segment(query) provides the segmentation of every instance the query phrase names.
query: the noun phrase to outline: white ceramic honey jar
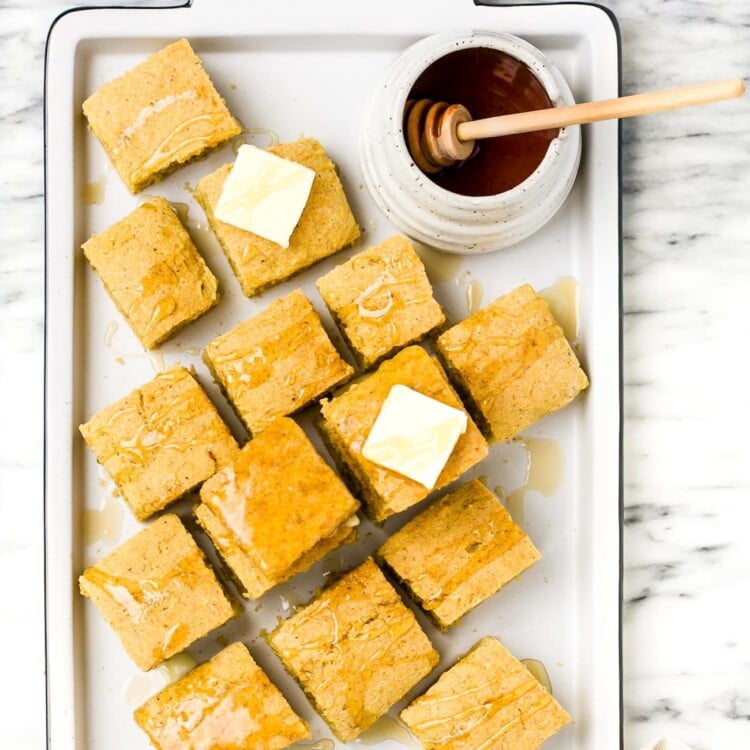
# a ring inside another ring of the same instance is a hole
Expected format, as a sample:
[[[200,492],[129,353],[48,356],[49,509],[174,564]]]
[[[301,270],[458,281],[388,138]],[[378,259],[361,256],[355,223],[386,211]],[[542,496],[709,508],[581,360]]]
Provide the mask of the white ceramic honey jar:
[[[435,62],[456,51],[474,47],[497,50],[523,63],[540,82],[553,106],[574,104],[573,94],[561,73],[541,51],[523,39],[509,34],[476,30],[441,33],[424,38],[405,50],[388,68],[366,111],[360,141],[360,160],[364,181],[375,203],[399,230],[418,242],[453,253],[476,254],[498,250],[519,242],[538,230],[551,219],[561,206],[572,188],[579,166],[581,150],[580,126],[561,128],[551,140],[540,163],[522,182],[502,192],[488,195],[465,195],[441,187],[417,167],[410,155],[404,134],[403,115],[407,99],[420,76]]]

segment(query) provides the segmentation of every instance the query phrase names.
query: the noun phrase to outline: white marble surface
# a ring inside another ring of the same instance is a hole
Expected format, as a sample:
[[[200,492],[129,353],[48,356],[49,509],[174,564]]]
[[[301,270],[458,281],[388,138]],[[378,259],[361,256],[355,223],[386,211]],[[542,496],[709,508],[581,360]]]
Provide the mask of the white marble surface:
[[[750,272],[750,97],[741,101],[626,122],[623,127],[625,460],[624,713],[626,750],[633,750],[666,733],[700,750],[743,750],[750,745],[750,562],[746,539],[750,518],[750,465],[746,457],[745,421],[750,415],[750,392],[745,369]],[[51,19],[67,6],[53,0],[0,0],[0,208],[2,240],[0,247],[0,391],[3,400],[0,439],[0,565],[3,593],[0,620],[5,676],[13,679],[13,700],[0,689],[0,747],[24,750],[44,746],[43,555],[42,533],[43,231],[42,93],[44,41]],[[750,74],[750,4],[745,0],[608,0],[621,22],[624,93],[700,80]]]

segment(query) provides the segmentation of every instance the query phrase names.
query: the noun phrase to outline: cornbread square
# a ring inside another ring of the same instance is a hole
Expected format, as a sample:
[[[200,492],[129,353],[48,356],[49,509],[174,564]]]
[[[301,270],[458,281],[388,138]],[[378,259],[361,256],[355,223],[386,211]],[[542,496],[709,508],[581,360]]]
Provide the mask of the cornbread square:
[[[400,384],[457,409],[466,410],[451,387],[441,366],[419,346],[410,346],[382,363],[377,370],[362,377],[329,400],[323,400],[318,427],[327,445],[339,464],[341,470],[356,488],[355,493],[363,499],[375,521],[380,522],[424,499],[431,492],[425,486],[405,476],[367,460],[360,452],[387,396],[393,386]],[[466,431],[460,436],[452,453],[439,476],[434,489],[443,487],[459,477],[488,454],[487,444],[473,421],[469,417]]]
[[[361,368],[368,369],[377,362],[407,344],[414,343],[446,321],[440,306],[435,299],[423,263],[409,240],[401,236],[393,236],[377,246],[371,247],[335,268],[316,282],[318,290],[345,337]]]
[[[201,489],[201,503],[196,510],[197,519],[242,585],[246,598],[255,599],[274,586],[311,565],[337,546],[356,538],[355,517],[359,504],[336,474],[316,451],[301,428],[291,419],[282,417],[275,420],[243,448],[234,462],[206,482]]]
[[[232,748],[236,750],[275,750],[285,748],[297,741],[311,738],[310,728],[291,708],[281,693],[255,661],[242,643],[233,643],[215,656],[157,694],[134,712],[135,721],[148,736],[156,750],[191,750],[195,748]]]
[[[232,168],[231,162],[199,180],[194,195],[205,211],[207,218],[231,265],[245,295],[252,296],[282,281],[355,242],[360,237],[360,230],[349,206],[333,162],[329,159],[320,143],[311,137],[293,142],[271,146],[267,150],[275,155],[300,163],[316,172],[308,200],[287,248],[253,233],[218,220],[212,212],[220,197],[224,182]]]
[[[443,629],[454,625],[467,612],[494,594],[509,581],[542,557],[531,541],[493,494],[479,480],[472,480],[428,507],[387,540],[377,554],[408,588],[414,597]]]
[[[207,565],[202,552],[176,515],[166,514],[118,547],[79,577],[80,593],[91,599],[118,636],[128,654],[141,670],[150,670],[164,660],[180,652],[212,630],[222,625],[234,615],[233,607],[211,569]]]
[[[231,114],[187,40],[181,39],[153,54],[129,71],[97,89],[83,104],[83,112],[93,133],[100,142],[116,170],[131,193],[137,193],[186,163],[221,145],[242,132],[242,126]]]
[[[494,638],[486,637],[479,641],[470,652],[440,676],[436,683],[401,712],[400,717],[426,750],[536,750],[550,737],[571,720],[569,715],[525,667]]]
[[[246,427],[253,434],[262,430],[275,418],[297,412],[323,394],[350,378],[354,371],[341,357],[331,342],[314,307],[299,289],[290,294],[271,303],[264,311],[210,342],[204,350],[203,359]]]
[[[439,661],[438,655],[412,613],[404,604],[372,559],[368,559],[329,588],[310,604],[282,623],[267,639],[289,672],[300,684],[320,714],[341,741],[349,742],[370,726],[432,670]]]
[[[200,255],[173,208],[165,199],[156,196],[101,233],[93,236],[82,247],[86,257],[102,280],[116,306],[146,349],[152,349],[213,307],[218,301],[218,282]]]
[[[80,427],[81,434],[101,465],[108,471],[119,491],[139,520],[145,520],[203,482],[235,457],[238,451],[237,443],[210,400],[191,372],[179,364],[158,375],[148,383],[101,411]]]
[[[437,350],[450,376],[486,435],[493,440],[503,440],[514,436],[543,417],[568,405],[588,384],[588,380],[562,330],[551,314],[548,303],[526,284],[497,300],[444,332],[437,340]]]

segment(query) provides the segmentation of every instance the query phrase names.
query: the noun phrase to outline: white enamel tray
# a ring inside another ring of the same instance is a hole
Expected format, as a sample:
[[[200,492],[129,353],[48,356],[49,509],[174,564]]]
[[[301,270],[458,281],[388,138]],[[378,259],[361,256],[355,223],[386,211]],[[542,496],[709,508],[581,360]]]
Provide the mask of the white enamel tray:
[[[201,380],[240,437],[238,425],[200,360],[199,351],[209,340],[299,285],[324,313],[313,281],[357,248],[330,259],[255,299],[245,298],[186,186],[235,156],[229,146],[145,191],[189,206],[188,225],[197,244],[225,289],[221,305],[162,347],[157,357],[147,357],[82,257],[81,242],[132,210],[143,198],[129,195],[85,126],[79,107],[92,90],[176,38],[189,37],[231,109],[248,128],[266,128],[291,141],[303,134],[318,137],[339,166],[346,191],[365,234],[358,250],[395,233],[364,190],[357,160],[358,127],[366,100],[389,61],[413,41],[440,30],[482,28],[515,33],[535,43],[561,68],[578,100],[611,98],[619,93],[619,51],[616,25],[604,9],[586,4],[477,7],[468,0],[386,0],[365,4],[342,0],[257,3],[195,0],[191,7],[168,9],[89,9],[62,15],[50,33],[46,65],[47,314],[46,321],[46,489],[48,745],[55,750],[145,750],[149,744],[132,719],[133,704],[161,684],[152,674],[142,678],[96,610],[76,592],[80,572],[139,528],[125,508],[120,529],[115,516],[122,505],[79,436],[77,426],[96,411],[152,378],[161,362],[194,365]],[[523,435],[560,457],[562,469],[549,468],[547,494],[528,489],[523,526],[541,551],[544,559],[445,634],[418,615],[441,654],[440,672],[484,635],[496,635],[518,658],[535,658],[545,664],[556,696],[575,720],[544,746],[546,750],[607,750],[621,746],[619,621],[620,571],[619,133],[616,122],[587,126],[580,176],[562,211],[541,231],[513,249],[447,263],[424,251],[437,296],[453,320],[467,316],[467,296],[482,291],[484,303],[526,281],[540,289],[572,276],[580,289],[579,352],[592,384],[588,392],[567,409],[540,422]],[[228,641],[242,639],[301,715],[311,722],[316,740],[332,736],[259,635],[326,580],[327,574],[359,563],[412,514],[392,518],[382,530],[363,522],[360,541],[251,604],[242,617],[189,649],[202,662]],[[520,444],[501,444],[470,474],[509,491],[523,482],[528,454]],[[393,721],[383,721],[360,742],[383,748],[416,746]],[[87,533],[84,521],[104,505],[108,539]],[[410,694],[419,694],[437,677],[437,671]],[[183,501],[176,510],[189,514],[190,502]]]

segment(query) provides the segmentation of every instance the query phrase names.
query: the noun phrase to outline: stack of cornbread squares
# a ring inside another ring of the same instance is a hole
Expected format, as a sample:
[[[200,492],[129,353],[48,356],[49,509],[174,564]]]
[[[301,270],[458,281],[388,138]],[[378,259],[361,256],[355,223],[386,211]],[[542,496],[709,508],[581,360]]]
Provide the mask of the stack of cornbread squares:
[[[455,484],[488,455],[488,444],[513,438],[543,417],[568,405],[589,383],[547,302],[526,284],[449,327],[416,250],[406,237],[395,236],[356,253],[316,280],[317,290],[349,351],[334,343],[312,300],[295,286],[252,316],[204,343],[203,361],[248,434],[234,435],[192,368],[175,365],[92,416],[79,431],[143,528],[80,575],[80,591],[95,604],[139,669],[150,670],[228,622],[241,611],[241,599],[256,600],[342,546],[357,544],[360,508],[378,525],[425,501],[424,506],[380,546],[265,635],[267,645],[340,741],[354,740],[431,674],[441,660],[428,635],[433,626],[445,631],[537,561],[541,554],[494,494],[477,480]],[[185,39],[170,44],[95,92],[82,104],[88,125],[132,194],[244,132]],[[154,348],[220,303],[219,284],[174,209],[163,197],[154,196],[82,246],[84,253],[116,307],[146,349]],[[571,719],[545,687],[493,637],[484,637],[399,714],[422,747],[469,750],[534,750]],[[134,718],[156,748],[283,748],[312,736],[309,728],[240,641],[233,643],[137,708]],[[228,163],[199,180],[194,192],[244,294],[251,298],[360,240],[360,232],[335,166],[318,140],[306,138],[269,147],[269,153],[312,169],[315,179],[287,247],[216,217],[215,210],[234,164]],[[363,456],[363,448],[393,387],[402,386],[465,415],[465,425],[431,486]],[[295,417],[303,408],[316,414],[317,436],[304,431]],[[191,533],[198,525],[220,564],[214,567]],[[182,497],[197,498],[187,519],[169,508]]]

